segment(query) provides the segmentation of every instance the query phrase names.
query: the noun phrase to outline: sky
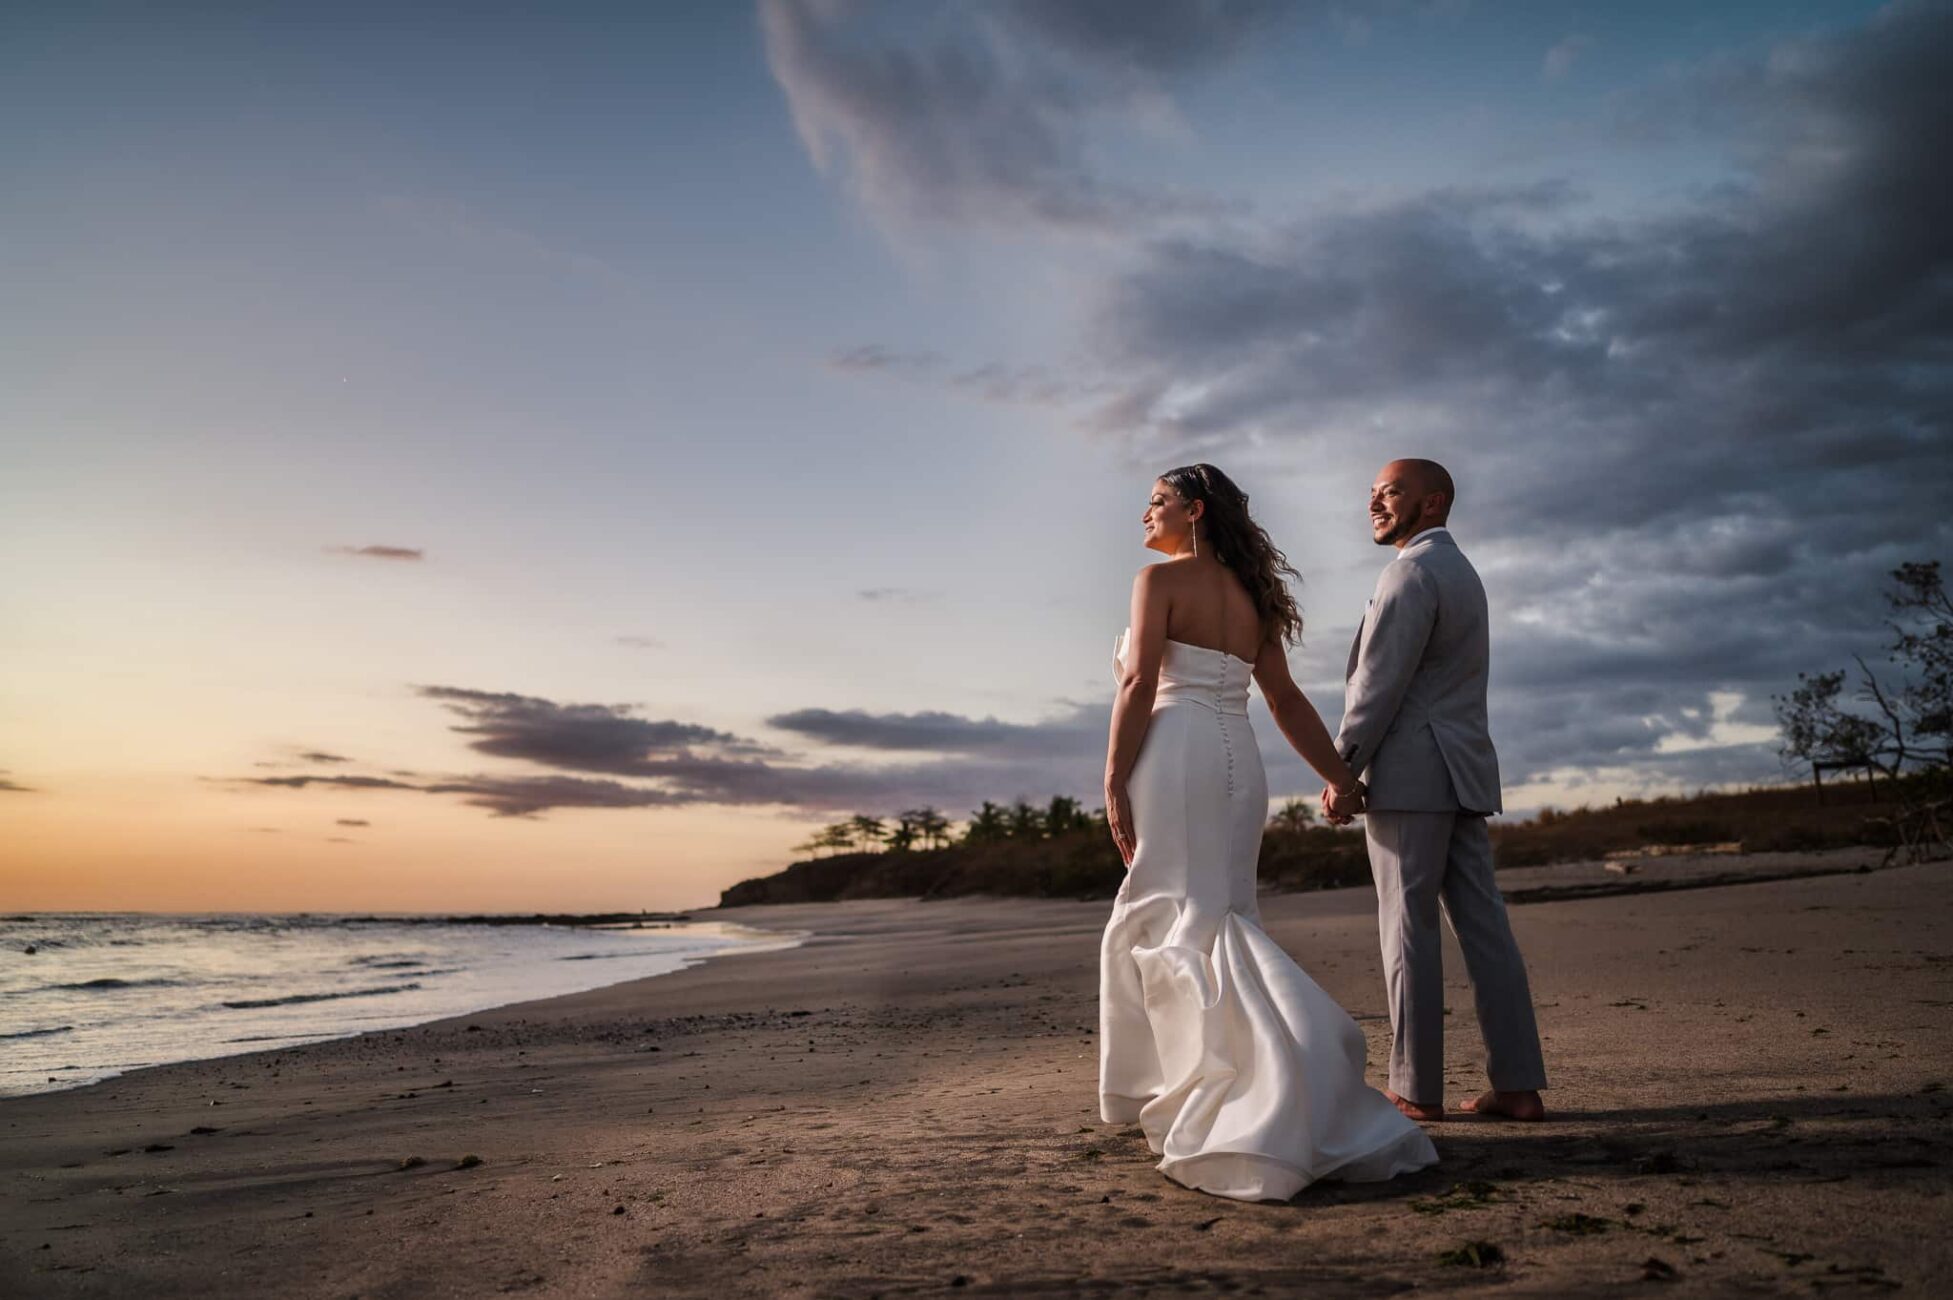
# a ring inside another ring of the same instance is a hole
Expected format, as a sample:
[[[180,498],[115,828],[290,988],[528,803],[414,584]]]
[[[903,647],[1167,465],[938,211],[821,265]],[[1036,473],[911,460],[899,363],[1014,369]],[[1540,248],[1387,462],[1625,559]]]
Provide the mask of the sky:
[[[1882,644],[1880,587],[1898,562],[1947,555],[1953,402],[1953,200],[1941,151],[1953,132],[1953,5],[1920,3],[1641,4],[1039,0],[499,5],[95,4],[10,4],[0,33],[0,907],[9,910],[588,910],[703,907],[840,815],[1070,794],[1098,802],[1112,674],[1152,478],[1193,460],[1223,466],[1304,577],[1296,677],[1333,726],[1347,645],[1383,561],[1365,525],[1366,488],[1389,458],[1434,456],[1460,485],[1451,530],[1484,576],[1493,610],[1492,723],[1512,812],[1785,779],[1769,697]],[[1257,725],[1277,797],[1320,788],[1257,706]]]

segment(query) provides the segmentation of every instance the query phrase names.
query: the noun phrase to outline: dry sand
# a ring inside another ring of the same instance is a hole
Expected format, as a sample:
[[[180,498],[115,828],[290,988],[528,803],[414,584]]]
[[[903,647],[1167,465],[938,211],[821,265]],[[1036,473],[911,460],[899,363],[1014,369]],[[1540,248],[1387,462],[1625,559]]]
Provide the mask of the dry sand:
[[[1943,1293],[1953,1275],[1953,1143],[1945,1124],[1953,1096],[1953,870],[1944,865],[1515,906],[1547,1040],[1552,1122],[1522,1127],[1461,1119],[1431,1126],[1442,1165],[1388,1185],[1311,1187],[1287,1205],[1234,1203],[1176,1187],[1158,1174],[1138,1130],[1096,1120],[1096,944],[1109,904],[1014,900],[888,901],[737,909],[731,920],[814,932],[802,948],[719,958],[675,975],[332,1044],[146,1070],[82,1090],[0,1102],[0,1295],[23,1296],[905,1295],[918,1293],[1371,1295],[1423,1289],[1550,1295],[1653,1290],[1677,1294]],[[1377,1083],[1386,1034],[1368,890],[1265,897],[1267,929],[1366,1025]],[[1477,1088],[1479,1059],[1471,1003],[1451,951],[1453,1103]],[[1446,1262],[1466,1242],[1494,1244],[1503,1263]],[[1508,889],[1581,875],[1509,872]],[[1837,870],[1856,856],[1797,859],[1800,869]]]

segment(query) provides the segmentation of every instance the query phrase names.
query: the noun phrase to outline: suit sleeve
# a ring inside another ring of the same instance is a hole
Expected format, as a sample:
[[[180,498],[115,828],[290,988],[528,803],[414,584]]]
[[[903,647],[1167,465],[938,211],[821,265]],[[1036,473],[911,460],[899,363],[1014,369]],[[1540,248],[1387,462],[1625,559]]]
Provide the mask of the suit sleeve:
[[[1338,732],[1337,748],[1355,773],[1362,774],[1368,767],[1398,711],[1422,658],[1437,616],[1437,594],[1432,578],[1413,563],[1394,563],[1385,570],[1365,621],[1359,644],[1356,668],[1348,683],[1346,710]]]

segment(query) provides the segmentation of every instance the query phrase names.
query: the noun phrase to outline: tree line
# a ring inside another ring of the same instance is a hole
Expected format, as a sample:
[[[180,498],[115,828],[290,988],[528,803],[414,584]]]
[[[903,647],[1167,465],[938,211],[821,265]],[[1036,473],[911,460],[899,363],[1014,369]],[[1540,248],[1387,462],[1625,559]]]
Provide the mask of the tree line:
[[[1055,795],[1042,806],[1020,799],[1005,805],[986,800],[959,827],[931,806],[907,811],[886,819],[861,812],[817,830],[808,840],[794,847],[794,851],[816,855],[852,852],[905,852],[961,845],[1052,839],[1079,833],[1110,834],[1104,807],[1086,810],[1078,799]],[[1298,833],[1313,824],[1314,806],[1301,798],[1286,801],[1270,818],[1270,829]]]
[[[1869,779],[1884,776],[1900,807],[1893,821],[1901,849],[1914,862],[1953,851],[1953,668],[1953,598],[1949,598],[1939,560],[1906,562],[1890,572],[1885,598],[1887,640],[1883,665],[1875,667],[1861,655],[1854,656],[1856,679],[1845,669],[1799,674],[1797,686],[1787,695],[1773,697],[1782,738],[1781,756],[1810,765],[1815,783],[1826,770],[1863,771]]]

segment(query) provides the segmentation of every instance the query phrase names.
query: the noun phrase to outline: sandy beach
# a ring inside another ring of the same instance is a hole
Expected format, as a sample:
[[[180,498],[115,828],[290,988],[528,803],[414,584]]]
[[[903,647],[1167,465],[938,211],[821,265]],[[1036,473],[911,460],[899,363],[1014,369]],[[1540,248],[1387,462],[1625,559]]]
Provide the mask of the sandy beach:
[[[0,1101],[0,1292],[10,1296],[264,1296],[1130,1294],[1376,1295],[1414,1288],[1544,1295],[1641,1289],[1659,1282],[1675,1294],[1932,1292],[1953,1270],[1953,1134],[1953,874],[1943,865],[1867,871],[1877,852],[1648,864],[1637,877],[1702,887],[1558,898],[1553,886],[1620,880],[1595,865],[1503,873],[1529,961],[1553,1083],[1551,1123],[1522,1127],[1459,1119],[1431,1126],[1442,1165],[1384,1186],[1315,1185],[1288,1204],[1240,1204],[1181,1189],[1160,1177],[1137,1129],[1099,1123],[1094,1089],[1098,938],[1109,904],[995,899],[808,904],[693,914],[810,934],[797,949],[719,957],[681,973],[357,1039],[141,1071],[90,1088]],[[1369,1032],[1371,1082],[1380,1082],[1386,1039],[1370,893],[1349,890],[1263,897],[1265,926]],[[1452,1103],[1480,1085],[1471,1001],[1454,948],[1448,950]],[[1741,872],[1791,877],[1718,884]]]

